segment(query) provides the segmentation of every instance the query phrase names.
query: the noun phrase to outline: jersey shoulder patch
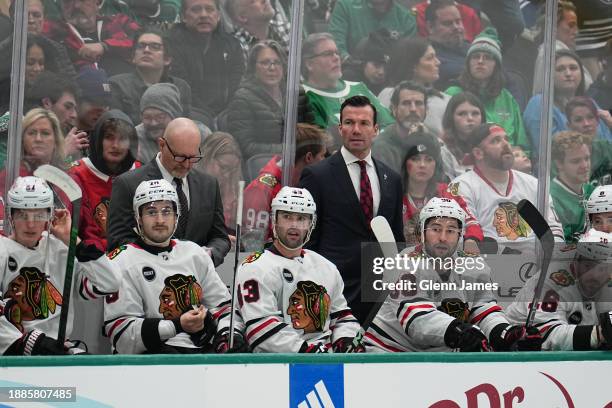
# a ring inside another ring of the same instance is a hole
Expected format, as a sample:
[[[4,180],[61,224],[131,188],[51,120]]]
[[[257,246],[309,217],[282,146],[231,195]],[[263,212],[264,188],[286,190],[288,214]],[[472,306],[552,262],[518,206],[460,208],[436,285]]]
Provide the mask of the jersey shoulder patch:
[[[448,192],[452,195],[454,196],[458,196],[459,194],[459,182],[457,182],[449,184],[448,188]]]
[[[562,287],[567,287],[575,284],[575,280],[573,276],[565,269],[561,269],[557,271],[550,274],[550,278],[553,282]]]
[[[260,258],[263,252],[264,251],[256,251],[247,257],[242,263],[243,265],[255,262],[256,260]]]
[[[259,182],[267,186],[272,187],[276,186],[278,183],[277,179],[273,175],[268,173],[265,173],[258,178]]]
[[[126,249],[128,247],[125,245],[121,245],[108,253],[107,256],[110,260],[112,260],[117,257],[120,253]]]

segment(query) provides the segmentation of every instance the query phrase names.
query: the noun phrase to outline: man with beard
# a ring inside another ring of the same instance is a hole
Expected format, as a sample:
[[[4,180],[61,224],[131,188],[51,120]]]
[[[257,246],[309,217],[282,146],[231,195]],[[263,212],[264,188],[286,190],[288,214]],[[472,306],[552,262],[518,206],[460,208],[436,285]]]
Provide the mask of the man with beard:
[[[109,254],[109,261],[100,266],[105,269],[111,269],[122,276],[121,287],[116,297],[106,301],[104,332],[110,339],[114,352],[122,354],[199,353],[212,351],[222,353],[228,350],[231,296],[229,292],[217,273],[211,258],[205,250],[193,242],[171,239],[177,227],[181,211],[177,191],[167,180],[161,179],[144,181],[139,184],[133,197],[133,210],[137,225],[138,237],[135,242],[120,246]],[[236,349],[244,344],[242,334],[237,330],[234,338]],[[237,327],[242,327],[242,320],[237,316]]]
[[[566,242],[575,244],[581,234],[585,232],[586,225],[584,204],[594,189],[593,185],[589,183],[591,166],[591,145],[592,137],[573,131],[563,131],[557,133],[553,136],[551,157],[555,166],[558,175],[551,181],[550,192],[555,210],[563,227]]]
[[[491,237],[498,242],[500,249],[510,243],[519,243],[519,250],[532,249],[535,238],[535,234],[529,229],[528,233],[518,230],[522,220],[516,211],[509,209],[509,205],[515,207],[521,199],[527,199],[533,203],[537,203],[537,179],[530,175],[513,170],[514,156],[505,130],[499,125],[489,123],[480,125],[469,135],[472,148],[471,153],[475,163],[473,171],[468,172],[454,179],[449,185],[449,193],[463,197],[470,211],[480,223],[485,237]],[[545,216],[556,240],[563,242],[563,230],[552,207],[548,207]],[[514,234],[505,231],[500,235],[496,226],[496,213],[501,207],[504,213],[517,215],[508,221],[508,225],[516,230]]]
[[[236,290],[240,311],[247,324],[246,331],[250,348],[255,352],[316,353],[334,352],[338,353],[363,352],[363,347],[351,348],[353,341],[359,330],[359,324],[353,315],[343,295],[344,283],[337,268],[329,261],[314,251],[301,248],[309,239],[316,222],[316,205],[308,190],[286,186],[278,192],[271,205],[272,229],[274,237],[272,246],[262,252],[255,252],[245,260],[238,270],[236,280]]]
[[[433,135],[424,132],[424,122],[427,112],[427,92],[422,86],[411,81],[404,81],[395,87],[391,100],[391,110],[396,123],[384,129],[378,137],[373,141],[372,152],[373,156],[395,170],[398,174],[402,174],[403,161],[410,147],[414,145],[411,140],[415,134],[424,134],[436,139]]]
[[[0,293],[4,293],[0,300],[0,355],[29,355],[78,354],[69,342],[58,347],[55,339],[58,335],[62,307],[66,307],[62,297],[71,227],[70,215],[66,209],[54,209],[53,192],[45,181],[36,177],[29,176],[17,178],[7,194],[7,212],[13,232],[9,238],[0,235]],[[97,267],[98,262],[104,262],[104,252],[88,246],[82,241],[76,246],[76,254],[79,261],[75,266],[71,299],[75,300],[77,293],[89,300],[100,298],[119,289],[120,277],[112,271],[101,272]],[[66,335],[71,336],[75,314],[83,312],[71,303],[69,308]]]
[[[397,283],[405,286],[404,290],[395,290],[390,293],[365,335],[365,344],[368,351],[382,352],[431,351],[489,351],[490,346],[496,351],[538,350],[542,340],[536,336],[527,338],[523,325],[510,325],[494,294],[495,284],[491,280],[490,269],[481,258],[472,259],[473,263],[467,262],[468,256],[458,248],[463,234],[466,214],[453,199],[433,197],[419,214],[419,225],[422,243],[409,255],[418,261],[414,268],[405,271]]]
[[[129,63],[130,53],[133,42],[132,38],[140,26],[124,14],[117,14],[110,16],[103,16],[99,15],[100,0],[62,0],[62,13],[63,21],[48,21],[43,30],[44,35],[62,44],[67,48],[69,56],[78,71],[85,66],[93,66],[105,69],[109,75],[113,75],[130,71],[131,67]]]
[[[564,257],[555,257],[549,267],[542,291],[543,297],[537,309],[534,320],[534,327],[539,330],[544,340],[541,350],[585,350],[610,349],[612,345],[612,295],[610,283],[612,268],[612,235],[599,231],[593,230],[579,239],[574,252],[565,252]],[[512,303],[506,309],[509,320],[513,322],[525,322],[539,277],[539,273],[535,273],[525,284]]]

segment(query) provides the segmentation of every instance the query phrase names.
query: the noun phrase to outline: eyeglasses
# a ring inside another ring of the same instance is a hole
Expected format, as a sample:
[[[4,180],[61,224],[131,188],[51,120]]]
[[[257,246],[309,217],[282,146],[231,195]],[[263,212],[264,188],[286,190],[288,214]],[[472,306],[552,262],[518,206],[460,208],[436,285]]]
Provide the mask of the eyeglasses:
[[[433,226],[435,227],[432,227],[426,228],[426,231],[430,231],[436,235],[441,235],[444,231],[448,236],[453,237],[459,236],[461,232],[461,230],[454,228],[449,228],[445,229],[440,227]]]
[[[265,60],[261,61],[255,62],[259,65],[267,69],[269,69],[275,67],[282,67],[282,62],[279,60]]]
[[[148,47],[151,51],[160,51],[164,48],[162,43],[156,43],[138,42],[136,45],[136,49],[139,50],[144,50]]]
[[[143,210],[143,216],[149,217],[152,218],[157,218],[159,214],[161,214],[163,218],[168,218],[174,215],[175,215],[175,213],[174,209],[169,207],[165,207],[160,210],[158,210],[155,208],[147,208]]]
[[[165,146],[166,146],[176,162],[181,163],[182,163],[188,160],[189,162],[193,164],[197,163],[202,160],[203,156],[201,154],[200,148],[199,151],[200,155],[194,156],[186,156],[176,155],[171,148],[168,143],[166,139],[162,137],[162,139],[164,142]]]
[[[46,222],[50,220],[50,213],[47,212],[43,213],[33,213],[20,211],[15,213],[12,217],[14,221],[22,221],[29,222],[27,221],[40,222]]]
[[[340,54],[338,50],[330,50],[315,54],[309,57],[310,59],[320,57],[328,58],[336,56],[340,56]]]

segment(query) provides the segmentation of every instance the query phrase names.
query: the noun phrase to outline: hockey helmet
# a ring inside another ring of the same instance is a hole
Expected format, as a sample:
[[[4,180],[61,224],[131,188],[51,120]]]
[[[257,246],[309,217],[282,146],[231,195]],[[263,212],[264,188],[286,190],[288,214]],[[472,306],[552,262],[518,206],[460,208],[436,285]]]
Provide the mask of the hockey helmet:
[[[294,187],[284,186],[273,199],[271,203],[273,230],[274,237],[277,238],[276,227],[276,215],[278,211],[282,211],[305,214],[311,215],[311,221],[309,229],[302,245],[302,246],[308,241],[316,223],[316,204],[311,194],[307,189]],[[297,248],[286,248],[292,250]],[[283,246],[285,245],[281,242]]]
[[[599,213],[612,212],[612,185],[602,185],[604,186],[599,186],[594,189],[586,203],[586,210],[587,214],[594,214]]]
[[[606,233],[592,229],[580,239],[577,245],[576,258],[572,270],[577,282],[577,286],[582,295],[586,298],[595,298],[605,286],[609,286],[612,274],[612,234]]]
[[[135,192],[133,200],[133,207],[134,213],[137,217],[139,214],[139,208],[143,205],[151,202],[160,201],[171,201],[175,204],[177,216],[177,220],[180,215],[180,207],[177,193],[173,185],[164,179],[157,180],[147,180],[140,183]]]
[[[458,220],[460,228],[464,227],[466,214],[456,201],[450,198],[436,197],[432,197],[421,210],[419,214],[419,221],[421,228],[421,233],[424,234],[425,224],[430,218],[441,217],[449,217]],[[423,240],[424,236],[422,236]]]
[[[7,209],[9,214],[12,209],[31,209],[48,208],[52,213],[54,206],[54,198],[52,190],[44,180],[38,177],[33,176],[17,177],[7,194]]]
[[[577,244],[577,254],[587,259],[595,260],[600,262],[604,262],[608,260],[612,263],[612,234],[591,229],[580,238]]]

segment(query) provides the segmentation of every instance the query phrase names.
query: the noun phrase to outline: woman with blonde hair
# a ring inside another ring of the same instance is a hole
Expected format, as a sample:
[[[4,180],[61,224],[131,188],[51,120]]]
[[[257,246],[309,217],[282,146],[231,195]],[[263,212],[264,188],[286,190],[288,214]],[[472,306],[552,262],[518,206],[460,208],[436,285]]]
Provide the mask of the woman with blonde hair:
[[[206,137],[201,147],[203,159],[198,163],[198,168],[217,178],[221,194],[221,198],[223,203],[225,223],[230,234],[235,234],[234,228],[236,217],[238,190],[238,181],[243,178],[241,162],[242,160],[240,149],[233,136],[228,133],[222,132],[213,132],[210,136]]]

